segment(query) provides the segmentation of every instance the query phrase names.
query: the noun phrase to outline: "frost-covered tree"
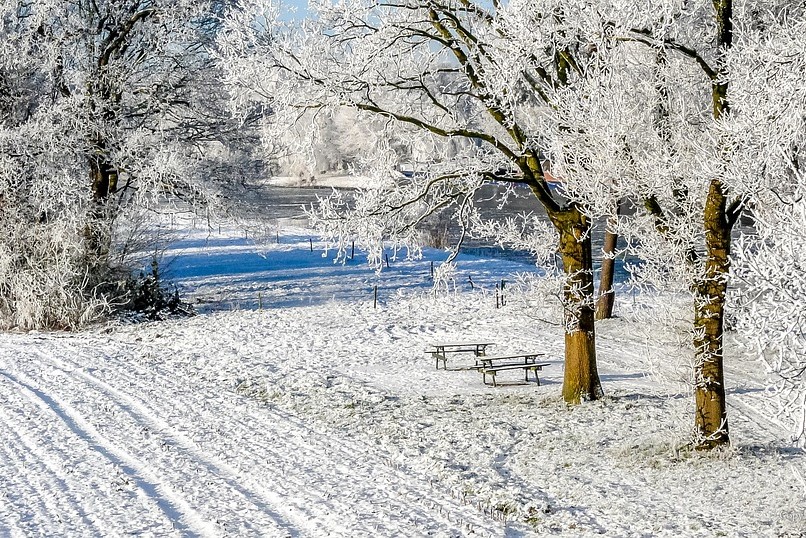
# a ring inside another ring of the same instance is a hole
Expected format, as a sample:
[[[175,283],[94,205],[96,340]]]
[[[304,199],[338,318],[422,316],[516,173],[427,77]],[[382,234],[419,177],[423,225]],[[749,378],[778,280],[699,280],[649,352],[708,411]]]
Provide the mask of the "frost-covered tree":
[[[756,234],[745,236],[738,244],[736,270],[740,285],[735,295],[739,327],[752,336],[770,375],[781,418],[791,429],[793,439],[802,446],[806,445],[806,314],[803,307],[806,290],[806,176],[804,166],[806,142],[806,85],[802,82],[806,68],[806,17],[801,9],[778,10],[753,20],[743,41],[744,54],[730,58],[735,93],[737,124],[732,131],[731,141],[743,157],[735,162],[740,169],[749,168],[753,172],[747,179]]]
[[[641,273],[656,284],[680,283],[693,297],[694,386],[696,447],[708,449],[729,442],[725,396],[723,343],[733,230],[744,207],[769,204],[770,192],[784,181],[782,165],[768,165],[765,155],[792,154],[792,141],[781,136],[775,124],[779,117],[757,99],[766,87],[786,88],[800,99],[794,85],[772,54],[761,54],[759,43],[777,43],[803,20],[802,7],[788,2],[746,2],[718,0],[695,2],[619,2],[602,15],[612,22],[608,32],[612,46],[600,51],[600,71],[575,88],[578,98],[565,100],[557,110],[559,131],[555,137],[554,163],[568,177],[571,196],[595,207],[608,202],[592,180],[609,177],[606,188],[638,205],[637,214],[620,217],[619,232],[633,239],[644,262]],[[763,68],[764,79],[750,70]],[[800,54],[796,46],[787,55]],[[793,62],[784,55],[783,66]]]
[[[364,158],[374,150],[376,133],[382,129],[376,124],[360,122],[354,110],[344,108],[327,113],[311,115],[274,141],[277,153],[281,152],[279,166],[279,175],[289,175],[304,179],[311,179],[321,175],[343,174],[360,167]]]
[[[309,6],[310,18],[299,24],[283,22],[274,3],[257,0],[240,3],[241,10],[233,13],[221,42],[233,85],[239,89],[240,103],[260,101],[270,104],[274,112],[271,127],[282,133],[290,126],[333,109],[349,108],[363,121],[382,119],[371,161],[372,188],[361,192],[351,204],[337,195],[324,203],[318,214],[324,230],[342,250],[350,237],[358,237],[369,248],[370,258],[379,263],[384,240],[418,249],[417,225],[437,210],[451,210],[466,233],[473,233],[473,223],[503,239],[521,240],[526,233],[557,246],[565,273],[565,376],[562,394],[567,402],[599,398],[602,393],[596,365],[594,322],[594,291],[591,243],[592,215],[586,205],[549,187],[544,150],[554,129],[550,112],[586,74],[604,43],[604,22],[586,1],[537,0],[487,3],[464,0],[445,2],[431,0],[319,2]],[[526,186],[548,217],[550,225],[535,218],[509,222],[502,226],[484,226],[474,210],[474,193],[488,182]],[[402,180],[391,172],[402,157],[389,140],[403,141],[412,161],[419,163],[413,177]]]
[[[739,304],[738,327],[746,332],[757,346],[760,357],[770,377],[773,399],[777,405],[781,421],[789,427],[794,441],[803,447],[806,442],[806,313],[803,306],[803,298],[806,292],[806,251],[803,244],[806,218],[805,190],[803,183],[773,210],[766,208],[763,215],[758,215],[755,222],[759,229],[758,237],[743,237],[738,246],[736,272],[740,282],[735,300]]]
[[[16,224],[3,236],[0,291],[3,325],[29,326],[75,326],[110,306],[105,304],[116,283],[108,268],[115,263],[115,233],[126,228],[129,215],[173,196],[193,203],[209,200],[218,189],[208,155],[225,147],[235,129],[226,124],[225,101],[209,51],[224,6],[220,2],[180,0],[111,0],[75,1],[38,0],[3,4],[0,10],[0,94],[3,112],[0,137],[3,147],[0,194],[3,216]]]

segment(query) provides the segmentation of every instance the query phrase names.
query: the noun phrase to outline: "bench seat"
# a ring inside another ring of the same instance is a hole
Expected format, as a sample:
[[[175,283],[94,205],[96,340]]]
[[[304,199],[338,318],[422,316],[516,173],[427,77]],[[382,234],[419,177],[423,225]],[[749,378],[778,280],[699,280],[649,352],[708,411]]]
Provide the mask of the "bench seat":
[[[537,385],[540,386],[540,380],[537,372],[542,370],[544,366],[549,366],[549,363],[504,363],[493,366],[480,367],[479,370],[483,376],[483,382],[488,385],[491,384],[497,387],[496,378],[496,374],[502,371],[515,370],[520,369],[524,370],[525,377],[525,381],[529,382],[528,372],[532,370]],[[493,383],[487,383],[487,378],[488,374],[491,378]]]
[[[534,352],[522,352],[518,353],[511,353],[506,355],[490,356],[480,356],[476,357],[476,368],[489,367],[493,367],[495,362],[510,361],[506,364],[519,364],[523,365],[528,364],[536,364],[538,357],[544,357],[546,353]]]
[[[425,351],[435,359],[435,366],[439,370],[439,362],[442,361],[444,369],[447,369],[447,355],[455,353],[472,353],[477,357],[486,355],[486,347],[494,344],[490,342],[469,342],[443,343],[434,343]]]

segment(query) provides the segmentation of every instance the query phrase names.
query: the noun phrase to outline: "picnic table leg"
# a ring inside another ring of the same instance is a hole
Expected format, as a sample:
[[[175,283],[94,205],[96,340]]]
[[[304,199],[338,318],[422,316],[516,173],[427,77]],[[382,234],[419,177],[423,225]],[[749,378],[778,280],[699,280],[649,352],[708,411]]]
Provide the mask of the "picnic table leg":
[[[440,358],[443,362],[444,369],[448,369],[447,368],[446,354],[444,348],[437,346],[435,352],[432,353],[435,358],[435,368],[439,370],[439,364]]]
[[[492,384],[494,387],[498,385],[496,385],[495,372],[489,372],[490,377],[491,376],[492,380]],[[482,371],[483,375],[483,382],[486,386],[490,384],[486,381],[486,378],[488,374],[488,372],[484,371]]]

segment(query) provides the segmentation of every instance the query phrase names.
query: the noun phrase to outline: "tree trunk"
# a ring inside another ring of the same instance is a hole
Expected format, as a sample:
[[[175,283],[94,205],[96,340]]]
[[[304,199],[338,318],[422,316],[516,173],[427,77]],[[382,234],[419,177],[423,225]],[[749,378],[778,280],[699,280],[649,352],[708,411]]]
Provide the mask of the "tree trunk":
[[[590,223],[586,217],[574,209],[555,220],[560,232],[560,252],[566,277],[564,286],[565,332],[565,367],[563,389],[563,397],[566,402],[576,404],[583,400],[595,400],[601,398],[603,394],[596,363],[594,316],[594,288]]]
[[[109,212],[109,197],[116,190],[118,177],[117,170],[107,161],[99,157],[93,157],[89,159],[92,205],[89,212],[85,233],[87,241],[87,254],[96,258],[100,258],[108,254],[111,246],[111,235],[110,231],[111,219]]]
[[[694,334],[695,360],[695,420],[696,448],[709,449],[729,443],[723,367],[723,346],[724,314],[729,267],[730,243],[730,225],[726,218],[726,198],[723,186],[719,180],[713,180],[710,184],[704,215],[706,257],[703,277],[694,284],[695,305]]]
[[[609,226],[605,233],[602,262],[598,295],[595,312],[595,320],[609,319],[613,317],[613,313],[615,294],[613,289],[615,262],[614,254],[617,246],[618,234],[611,231],[615,226]],[[616,210],[616,220],[620,212],[620,204],[618,204]]]
[[[693,284],[694,298],[694,336],[695,358],[694,374],[695,388],[695,421],[696,449],[705,450],[729,443],[729,438],[723,368],[723,350],[724,312],[729,271],[730,233],[732,225],[727,219],[727,198],[724,186],[718,178],[710,181],[703,216],[706,252],[704,274]],[[717,26],[717,43],[720,49],[730,49],[732,45],[732,0],[713,0]],[[728,85],[724,71],[724,58],[720,56],[718,74],[712,83],[713,117],[718,120],[729,110]]]

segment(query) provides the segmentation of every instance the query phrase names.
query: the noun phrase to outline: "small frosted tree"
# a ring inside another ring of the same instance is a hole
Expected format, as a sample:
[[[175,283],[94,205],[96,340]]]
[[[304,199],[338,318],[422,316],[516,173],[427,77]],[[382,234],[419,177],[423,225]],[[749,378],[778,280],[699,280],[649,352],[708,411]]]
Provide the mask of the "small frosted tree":
[[[208,154],[230,142],[235,126],[227,124],[222,105],[225,101],[209,52],[223,6],[217,3],[185,0],[143,0],[75,2],[39,1],[3,4],[0,11],[3,22],[0,32],[0,141],[3,157],[0,173],[0,203],[3,218],[14,224],[2,233],[0,291],[1,324],[27,328],[41,326],[74,327],[109,308],[108,298],[119,294],[118,283],[126,277],[109,270],[119,263],[116,234],[130,227],[129,217],[170,199],[196,204],[212,201],[220,187]]]
[[[763,216],[757,214],[755,222],[759,229],[759,236],[745,238],[737,244],[737,263],[736,272],[740,283],[734,299],[738,305],[738,327],[749,335],[769,376],[773,399],[782,423],[789,428],[793,441],[802,446],[806,445],[806,313],[803,306],[803,298],[806,293],[806,253],[803,248],[804,224],[806,217],[805,189],[803,184],[796,191],[786,195],[786,201],[775,203],[775,210],[766,209]]]
[[[369,249],[370,259],[379,264],[383,240],[418,250],[417,225],[436,210],[451,210],[465,233],[472,233],[475,219],[474,193],[488,182],[525,186],[548,216],[565,274],[565,376],[562,393],[568,402],[600,398],[602,391],[595,362],[594,293],[591,236],[594,215],[589,206],[548,186],[544,149],[550,146],[549,133],[556,130],[547,112],[572,93],[568,90],[585,77],[604,39],[604,21],[582,1],[520,1],[492,5],[468,0],[446,3],[424,0],[402,2],[348,0],[337,4],[323,2],[310,5],[310,19],[298,24],[282,22],[276,5],[260,1],[243,2],[232,15],[221,40],[222,55],[240,103],[265,102],[273,108],[272,126],[280,133],[320,115],[345,106],[366,122],[382,119],[368,170],[374,188],[362,191],[350,205],[341,195],[324,202],[318,216],[324,230],[343,252],[349,238],[358,237]],[[419,165],[413,177],[402,180],[391,172],[401,157],[388,140],[400,142]],[[527,221],[543,231],[548,226],[533,219]],[[506,236],[515,226],[500,231]]]
[[[757,346],[760,358],[769,373],[775,401],[782,420],[790,429],[793,440],[801,446],[806,445],[806,314],[803,306],[806,295],[806,176],[804,166],[806,139],[806,87],[802,82],[806,69],[806,18],[801,8],[791,7],[774,11],[748,28],[749,37],[744,44],[746,54],[730,58],[737,103],[737,122],[729,138],[740,156],[733,165],[740,170],[752,170],[751,174],[742,175],[752,211],[755,234],[745,236],[737,245],[734,271],[738,278],[738,287],[734,296],[739,327],[747,333]]]

